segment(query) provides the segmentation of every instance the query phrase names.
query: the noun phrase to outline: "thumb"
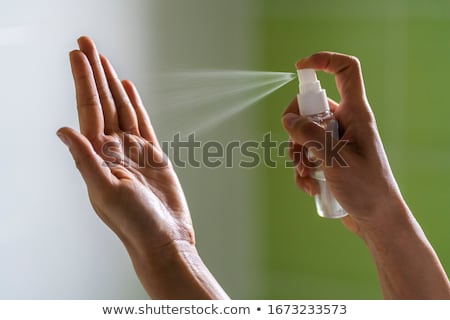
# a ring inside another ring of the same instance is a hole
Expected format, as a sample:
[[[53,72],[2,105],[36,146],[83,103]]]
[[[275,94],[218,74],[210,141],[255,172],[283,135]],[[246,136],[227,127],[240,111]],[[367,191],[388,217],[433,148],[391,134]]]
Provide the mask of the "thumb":
[[[65,127],[58,129],[57,134],[61,141],[67,145],[71,153],[77,167],[88,187],[100,187],[105,185],[103,184],[110,182],[110,171],[108,167],[104,165],[104,161],[95,151],[92,145],[86,137],[78,132],[70,128]]]
[[[311,120],[305,117],[300,116],[294,113],[287,113],[282,120],[283,125],[285,129],[293,141],[305,147],[309,150],[314,153],[314,155],[321,159],[325,159],[325,154],[326,138],[325,131],[322,127]]]

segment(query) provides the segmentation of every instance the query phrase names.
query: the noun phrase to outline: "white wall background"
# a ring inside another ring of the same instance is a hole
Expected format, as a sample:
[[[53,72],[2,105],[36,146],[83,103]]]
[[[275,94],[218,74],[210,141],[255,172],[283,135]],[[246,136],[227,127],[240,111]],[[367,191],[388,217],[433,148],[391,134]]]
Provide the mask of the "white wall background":
[[[134,299],[147,298],[135,275],[126,253],[118,239],[98,219],[91,208],[81,179],[68,152],[54,134],[58,127],[66,125],[78,128],[73,88],[67,53],[76,46],[76,37],[85,34],[91,36],[116,67],[120,76],[134,80],[148,106],[163,102],[165,98],[151,95],[157,79],[148,75],[154,70],[169,65],[177,58],[179,65],[221,68],[232,67],[251,68],[252,26],[245,13],[251,9],[252,1],[185,1],[105,0],[87,1],[0,1],[0,153],[0,299]],[[258,224],[254,187],[256,177],[254,173],[231,170],[204,171],[191,169],[179,171],[189,201],[198,237],[198,245],[204,259],[231,295],[236,298],[253,298],[259,289],[259,253],[256,246]],[[243,117],[216,130],[216,135],[225,139],[230,131],[235,135],[248,134],[252,129],[246,125],[248,118]]]

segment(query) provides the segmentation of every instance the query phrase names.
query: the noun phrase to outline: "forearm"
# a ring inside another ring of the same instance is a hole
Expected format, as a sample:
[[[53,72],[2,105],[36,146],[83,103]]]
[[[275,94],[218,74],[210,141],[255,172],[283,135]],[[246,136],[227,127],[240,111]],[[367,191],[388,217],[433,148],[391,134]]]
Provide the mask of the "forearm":
[[[400,203],[382,215],[382,221],[364,228],[363,237],[375,263],[383,294],[386,299],[450,299],[450,284],[443,268],[434,250],[407,207],[404,203]]]
[[[139,252],[132,250],[128,250],[132,259],[134,267],[139,278],[149,296],[154,299],[185,299],[189,300],[206,299],[230,299],[204,264],[194,246],[184,241],[179,241],[165,247],[158,253],[154,252],[150,254],[144,251]]]

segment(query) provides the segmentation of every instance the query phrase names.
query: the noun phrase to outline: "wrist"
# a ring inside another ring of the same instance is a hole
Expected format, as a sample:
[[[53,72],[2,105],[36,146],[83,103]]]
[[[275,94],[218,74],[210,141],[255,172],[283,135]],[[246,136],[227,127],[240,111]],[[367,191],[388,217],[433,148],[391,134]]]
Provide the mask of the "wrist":
[[[145,273],[155,275],[162,277],[173,272],[172,270],[177,269],[179,270],[187,267],[192,261],[196,261],[200,258],[194,244],[188,242],[184,240],[175,240],[163,246],[156,248],[149,246],[140,246],[137,250],[135,247],[130,250],[127,248],[134,265],[136,269],[145,270]]]
[[[387,206],[369,222],[361,226],[361,235],[375,263],[383,292],[386,298],[395,299],[449,299],[450,292],[448,279],[440,262],[431,245],[417,222],[402,199]]]
[[[398,238],[398,236],[406,232],[414,231],[415,220],[406,204],[401,196],[397,196],[381,202],[377,207],[362,219],[357,219],[358,222],[359,232],[362,238],[366,241],[392,241],[392,238]]]
[[[178,240],[170,243],[162,247],[148,251],[143,250],[136,252],[129,252],[132,259],[135,270],[141,282],[149,295],[154,299],[186,299],[190,300],[205,299],[227,299],[228,297],[204,264],[197,251],[194,244],[184,240]]]
[[[153,299],[174,299],[174,295],[178,294],[176,287],[181,278],[189,277],[189,264],[200,259],[194,245],[184,241],[174,241],[166,245],[158,248],[145,247],[141,247],[137,250],[132,249],[128,249],[129,254],[133,263],[134,268],[142,284],[149,295]]]

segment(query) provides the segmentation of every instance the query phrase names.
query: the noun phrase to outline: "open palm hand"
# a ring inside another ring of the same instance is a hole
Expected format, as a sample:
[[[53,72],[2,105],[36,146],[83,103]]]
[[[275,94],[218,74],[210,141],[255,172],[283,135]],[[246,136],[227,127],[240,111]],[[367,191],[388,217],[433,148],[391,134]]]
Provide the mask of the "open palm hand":
[[[57,135],[68,145],[78,168],[86,183],[92,205],[98,215],[121,239],[126,245],[135,248],[158,249],[176,241],[183,241],[194,245],[194,233],[189,212],[184,195],[173,168],[160,147],[138,93],[133,84],[128,81],[120,81],[107,59],[99,54],[92,40],[82,36],[78,41],[80,50],[75,50],[69,53],[76,90],[77,105],[81,134],[70,128],[60,128]]]

